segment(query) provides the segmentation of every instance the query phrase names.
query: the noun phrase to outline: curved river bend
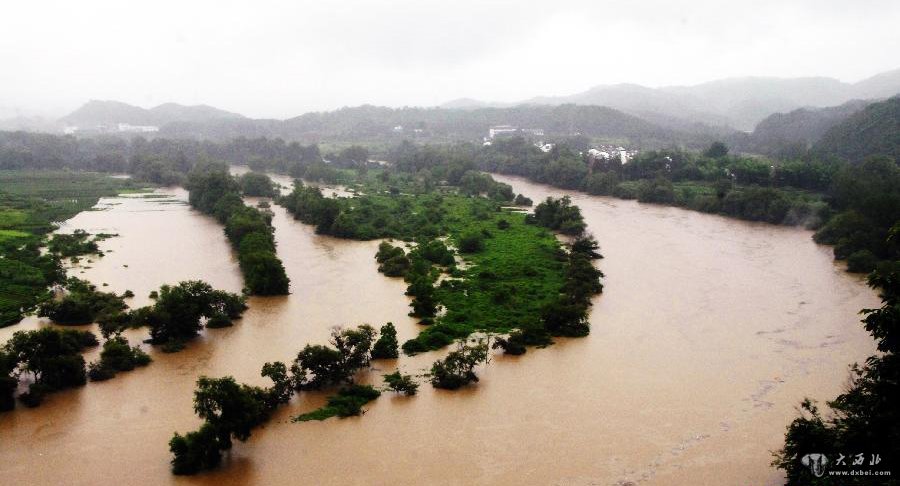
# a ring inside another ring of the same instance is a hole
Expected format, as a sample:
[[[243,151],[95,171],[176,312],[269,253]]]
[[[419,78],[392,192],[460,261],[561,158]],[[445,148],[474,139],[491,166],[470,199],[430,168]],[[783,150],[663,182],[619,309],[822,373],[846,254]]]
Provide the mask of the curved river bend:
[[[416,335],[402,281],[378,275],[374,258],[377,242],[353,242],[319,236],[274,206],[278,251],[292,280],[292,296],[250,299],[250,310],[231,328],[210,331],[174,356],[154,352],[151,366],[51,397],[43,406],[0,415],[0,477],[12,484],[474,484],[777,484],[782,476],[768,466],[802,397],[829,398],[840,392],[847,379],[847,365],[871,355],[875,346],[858,321],[857,310],[879,302],[862,281],[833,264],[830,249],[813,244],[808,231],[747,223],[671,208],[572,194],[602,246],[606,291],[594,301],[591,336],[514,357],[496,356],[475,387],[456,392],[436,391],[426,384],[414,398],[383,396],[361,418],[294,424],[289,417],[324,403],[323,394],[303,394],[243,443],[237,443],[220,470],[193,478],[176,477],[169,474],[167,442],[174,431],[186,432],[199,426],[190,401],[197,376],[233,375],[240,381],[263,384],[258,372],[264,361],[289,360],[307,342],[325,342],[332,325],[395,322],[402,340]],[[101,200],[104,211],[83,212],[64,227],[121,234],[100,244],[109,254],[70,272],[117,292],[134,290],[134,306],[147,304],[147,293],[164,283],[199,277],[220,288],[238,292],[242,284],[236,261],[219,224],[184,205],[185,191],[165,188],[168,199],[118,198]],[[499,176],[536,201],[565,191]],[[427,368],[435,354],[398,360],[405,373]],[[19,325],[0,330],[0,342],[16,331],[48,324],[31,317]],[[392,371],[396,363],[380,363],[383,373]],[[139,340],[147,333],[138,330],[128,337]]]

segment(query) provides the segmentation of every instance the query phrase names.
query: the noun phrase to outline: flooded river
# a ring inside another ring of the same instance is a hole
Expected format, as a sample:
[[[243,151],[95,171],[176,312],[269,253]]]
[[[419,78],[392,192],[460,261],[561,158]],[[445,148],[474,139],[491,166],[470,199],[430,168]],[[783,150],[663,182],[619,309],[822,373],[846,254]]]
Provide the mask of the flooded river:
[[[476,386],[456,392],[439,391],[426,384],[415,398],[382,395],[362,417],[292,424],[289,417],[323,404],[323,394],[305,394],[281,410],[245,443],[237,442],[218,471],[190,478],[171,476],[167,443],[174,431],[186,432],[200,425],[192,410],[192,392],[198,375],[233,375],[240,381],[265,384],[257,374],[264,361],[290,360],[306,342],[325,342],[332,326],[393,321],[402,340],[416,335],[402,281],[380,276],[373,258],[378,242],[353,242],[315,235],[313,229],[293,220],[282,208],[273,205],[278,251],[292,282],[290,297],[250,298],[248,312],[234,327],[208,331],[177,355],[154,352],[151,366],[53,396],[37,409],[18,408],[0,416],[0,476],[4,484],[237,484],[577,484],[744,485],[777,484],[781,475],[768,466],[802,397],[829,398],[840,392],[847,379],[847,365],[872,353],[875,345],[858,322],[857,310],[877,304],[875,294],[832,262],[830,248],[814,245],[808,231],[741,222],[682,210],[611,199],[573,195],[602,246],[606,291],[594,301],[592,335],[514,357],[495,356]],[[104,198],[98,211],[80,213],[62,228],[120,234],[100,244],[109,254],[71,272],[115,292],[135,291],[134,305],[145,305],[149,292],[164,283],[201,278],[222,289],[239,291],[242,277],[219,224],[185,206],[186,193],[179,189],[160,189],[169,198]],[[436,357],[428,354],[381,364],[372,377],[400,366],[407,374],[423,371]],[[564,191],[501,176],[535,201]],[[14,331],[48,325],[35,317],[0,332],[2,342]],[[147,335],[141,329],[128,335],[135,342]]]

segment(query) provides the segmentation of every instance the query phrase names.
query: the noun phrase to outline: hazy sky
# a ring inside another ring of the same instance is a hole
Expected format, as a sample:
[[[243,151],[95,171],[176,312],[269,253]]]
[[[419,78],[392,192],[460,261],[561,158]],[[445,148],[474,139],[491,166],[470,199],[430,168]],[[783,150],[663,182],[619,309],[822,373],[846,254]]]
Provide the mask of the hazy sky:
[[[256,117],[290,117],[301,113],[364,104],[431,106],[460,96],[510,102],[538,95],[567,95],[600,84],[630,82],[653,86],[696,83],[724,77],[755,75],[788,77],[818,75],[852,82],[900,66],[900,1],[894,0],[594,1],[323,0],[313,1],[58,1],[31,0],[4,4],[0,36],[0,116],[15,110],[59,116],[90,99],[115,99],[146,107],[170,101],[188,104],[204,103]]]

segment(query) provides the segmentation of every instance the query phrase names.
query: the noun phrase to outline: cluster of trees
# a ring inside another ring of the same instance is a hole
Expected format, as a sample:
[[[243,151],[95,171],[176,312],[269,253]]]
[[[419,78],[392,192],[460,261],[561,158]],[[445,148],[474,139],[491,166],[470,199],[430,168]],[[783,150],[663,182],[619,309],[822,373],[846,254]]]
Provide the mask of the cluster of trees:
[[[300,181],[295,181],[292,193],[276,201],[285,208],[297,219],[307,224],[315,225],[317,233],[350,239],[365,240],[380,238],[397,238],[409,240],[423,236],[434,237],[446,232],[446,211],[444,207],[445,198],[439,194],[416,195],[399,193],[396,187],[391,191],[369,193],[351,198],[329,198],[324,196],[320,188],[305,185]]]
[[[187,187],[190,192],[189,199],[192,206],[207,214],[214,216],[219,222],[225,225],[225,231],[233,247],[237,250],[239,262],[247,288],[251,294],[264,295],[283,295],[289,293],[289,280],[275,249],[274,231],[271,225],[271,214],[245,205],[242,200],[240,185],[227,171],[226,167],[213,166],[193,171],[188,179]]]
[[[583,233],[586,227],[579,208],[571,203],[571,199],[568,195],[558,199],[549,197],[544,201],[536,206],[533,215],[529,215],[526,221],[531,222],[555,231],[568,235],[579,235]]]
[[[90,234],[85,231],[77,228],[72,234],[54,234],[48,242],[47,247],[49,251],[63,258],[70,257],[76,257],[82,255],[100,253],[97,243],[102,237],[102,235],[92,239]]]
[[[879,261],[893,261],[900,258],[900,241],[888,238],[889,231],[900,219],[900,167],[888,157],[870,157],[859,166],[847,166],[837,173],[828,192],[828,201],[834,213],[816,233],[813,238],[820,243],[833,245],[836,259],[847,259],[849,270],[864,273],[872,271]]]
[[[184,344],[198,335],[204,324],[209,328],[216,328],[230,326],[233,320],[240,318],[247,308],[244,297],[236,294],[214,289],[207,283],[200,281],[184,281],[174,286],[163,285],[155,295],[156,299],[153,305],[114,315],[100,321],[101,332],[106,336],[115,336],[126,327],[149,327],[152,344],[163,346],[163,351],[177,351],[183,348]]]
[[[476,366],[487,363],[490,357],[488,340],[480,339],[471,343],[467,342],[459,342],[456,349],[452,351],[444,358],[433,363],[430,373],[431,384],[436,388],[454,390],[478,381],[478,376],[474,371]]]
[[[591,298],[595,295],[602,292],[603,287],[600,280],[603,276],[602,272],[593,265],[592,261],[603,257],[597,252],[598,244],[592,236],[581,235],[573,242],[568,253],[565,268],[565,280],[557,299],[549,304],[543,309],[541,317],[545,331],[553,336],[579,337],[586,336],[590,331],[588,319],[588,311],[591,304]]]
[[[238,181],[241,191],[245,196],[258,197],[273,197],[277,194],[275,186],[273,182],[265,173],[255,172],[249,172],[239,177]]]
[[[110,293],[98,291],[96,286],[86,281],[71,277],[66,282],[66,294],[60,298],[52,298],[41,303],[38,308],[38,316],[47,317],[57,324],[71,325],[88,324],[107,319],[125,310],[126,306],[123,297]]]
[[[322,164],[322,158],[317,145],[307,146],[277,138],[250,138],[239,136],[220,142],[191,140],[183,138],[156,138],[149,140],[139,137],[131,138],[111,137],[82,138],[25,132],[0,132],[0,169],[8,170],[23,169],[69,169],[116,173],[130,173],[139,179],[165,185],[171,185],[183,183],[186,175],[199,161],[218,160],[234,164],[248,165],[255,171],[264,172],[268,171],[301,176],[310,165]]]
[[[104,381],[112,378],[119,372],[130,371],[138,367],[147,366],[152,360],[149,355],[137,346],[130,346],[126,338],[118,334],[107,338],[103,345],[99,360],[88,365],[88,377],[93,381]]]
[[[0,328],[20,322],[23,314],[32,310],[41,302],[49,298],[47,287],[65,281],[65,272],[58,257],[50,253],[42,253],[40,241],[37,237],[28,237],[24,239],[0,239],[0,297]]]
[[[263,388],[237,383],[232,377],[214,378],[202,377],[198,380],[194,398],[195,412],[204,422],[200,429],[183,435],[176,433],[168,444],[173,455],[172,470],[174,474],[193,474],[219,465],[222,451],[232,448],[232,439],[244,441],[250,437],[252,429],[265,422],[277,407],[288,402],[295,392],[340,387],[337,395],[330,397],[326,407],[300,416],[294,420],[320,420],[332,416],[359,415],[364,404],[378,397],[380,393],[372,387],[356,385],[353,378],[359,371],[369,366],[375,349],[379,349],[379,354],[397,355],[395,333],[385,333],[376,341],[376,331],[366,324],[357,328],[333,329],[329,345],[307,345],[297,355],[290,367],[281,362],[265,363],[260,374],[272,380],[272,386]],[[394,329],[390,323],[381,329]]]
[[[385,241],[380,244],[377,252],[375,258],[379,265],[378,271],[389,277],[398,277],[405,276],[410,269],[411,263],[402,247],[391,245],[389,242]]]
[[[16,332],[0,349],[0,411],[12,410],[15,406],[14,394],[23,375],[29,375],[32,381],[27,392],[19,396],[20,401],[28,407],[35,407],[41,404],[47,394],[56,391],[81,386],[86,383],[85,361],[81,353],[85,348],[98,345],[98,340],[91,332],[46,327],[38,330]]]
[[[801,459],[806,453],[821,453],[831,459],[849,451],[877,454],[884,460],[878,469],[891,469],[900,455],[900,359],[900,336],[897,325],[900,320],[900,260],[880,263],[877,269],[868,276],[869,286],[880,290],[882,304],[879,308],[862,310],[864,326],[877,342],[878,354],[867,359],[863,366],[853,365],[850,386],[846,391],[827,404],[831,414],[822,413],[814,402],[808,399],[802,403],[802,414],[788,426],[783,449],[776,454],[775,465],[786,471],[788,486],[812,484],[838,484],[826,478],[815,478],[809,468],[802,464]],[[871,484],[871,476],[841,477],[840,484]],[[900,225],[896,225],[888,238],[893,241],[900,237]]]

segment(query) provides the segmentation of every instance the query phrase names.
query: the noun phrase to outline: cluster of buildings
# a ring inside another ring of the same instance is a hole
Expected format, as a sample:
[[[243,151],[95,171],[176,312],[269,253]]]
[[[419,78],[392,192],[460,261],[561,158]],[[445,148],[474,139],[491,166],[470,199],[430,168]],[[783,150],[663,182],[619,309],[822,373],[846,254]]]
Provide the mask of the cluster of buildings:
[[[483,138],[483,145],[490,146],[493,140],[503,137],[523,136],[535,140],[533,145],[543,152],[547,153],[553,150],[555,144],[551,143],[546,143],[540,138],[545,136],[543,128],[520,128],[510,125],[500,125],[490,127],[487,136]],[[618,159],[622,164],[626,164],[630,160],[638,153],[634,150],[629,150],[621,146],[605,144],[592,146],[586,153],[587,157],[593,160],[611,160]],[[586,155],[583,152],[579,155]]]
[[[630,151],[623,147],[611,145],[599,145],[588,150],[587,153],[588,157],[594,160],[604,159],[605,160],[610,160],[618,158],[622,164],[626,164],[630,160],[637,154],[637,151],[632,150]]]

